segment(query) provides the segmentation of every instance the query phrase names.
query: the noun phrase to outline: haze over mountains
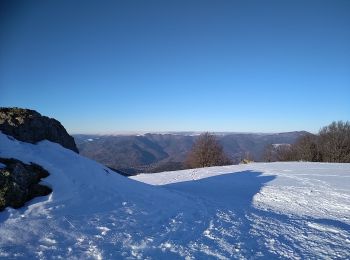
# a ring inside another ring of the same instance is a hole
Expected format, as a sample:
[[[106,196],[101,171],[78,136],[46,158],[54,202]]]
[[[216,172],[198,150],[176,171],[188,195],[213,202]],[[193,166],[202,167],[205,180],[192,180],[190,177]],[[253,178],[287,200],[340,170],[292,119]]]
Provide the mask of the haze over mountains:
[[[117,170],[130,174],[141,172],[155,172],[167,170],[174,170],[183,169],[186,157],[199,133],[195,132],[174,132],[170,133],[152,133],[129,135],[88,135],[80,134],[74,135],[74,139],[81,154]],[[214,133],[223,146],[226,153],[235,164],[248,156],[255,161],[262,161],[265,148],[271,144],[292,144],[300,137],[308,133],[304,131],[293,131],[295,132],[275,133]]]

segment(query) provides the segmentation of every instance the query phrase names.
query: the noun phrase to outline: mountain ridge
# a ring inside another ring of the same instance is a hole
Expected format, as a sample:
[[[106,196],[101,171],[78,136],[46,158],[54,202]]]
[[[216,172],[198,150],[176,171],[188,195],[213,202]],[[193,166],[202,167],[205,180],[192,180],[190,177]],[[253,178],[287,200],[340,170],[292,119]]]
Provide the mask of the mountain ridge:
[[[154,172],[168,170],[179,170],[185,168],[184,161],[193,144],[200,133],[192,134],[195,132],[174,132],[172,133],[146,133],[142,135],[137,134],[131,135],[87,135],[83,134],[73,135],[78,148],[81,154],[95,160],[112,168],[134,174],[140,172]],[[248,133],[226,132],[214,132],[225,151],[234,163],[238,163],[244,158],[248,156],[255,161],[263,161],[264,151],[267,146],[272,144],[281,143],[293,144],[299,137],[310,133],[304,131],[296,131],[292,132],[272,133]]]

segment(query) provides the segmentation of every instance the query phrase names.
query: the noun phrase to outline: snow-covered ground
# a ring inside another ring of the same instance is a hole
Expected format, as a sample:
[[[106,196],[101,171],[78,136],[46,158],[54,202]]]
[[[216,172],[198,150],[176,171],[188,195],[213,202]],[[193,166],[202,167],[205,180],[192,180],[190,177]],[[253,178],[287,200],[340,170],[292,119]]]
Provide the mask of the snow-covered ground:
[[[8,209],[0,213],[0,258],[16,258],[111,259],[125,258],[156,259],[206,259],[210,258],[229,259],[281,258],[302,259],[350,259],[350,164],[300,163],[261,163],[199,169],[134,176],[132,180],[116,174],[107,168],[47,140],[34,145],[17,141],[0,133],[0,157],[13,157],[29,163],[34,162],[43,166],[51,175],[43,181],[53,188],[53,193],[46,197],[36,198],[20,210]]]

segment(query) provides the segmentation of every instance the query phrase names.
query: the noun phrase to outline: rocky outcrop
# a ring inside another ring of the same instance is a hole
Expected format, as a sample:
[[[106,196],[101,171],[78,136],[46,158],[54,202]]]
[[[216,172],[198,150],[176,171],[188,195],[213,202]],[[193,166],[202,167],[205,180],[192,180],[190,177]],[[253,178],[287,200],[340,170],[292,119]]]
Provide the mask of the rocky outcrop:
[[[12,136],[18,140],[31,143],[36,143],[42,140],[47,140],[61,144],[64,147],[72,150],[78,153],[78,150],[74,141],[74,140],[67,132],[60,122],[56,120],[42,115],[34,110],[17,108],[0,108],[0,129],[4,134]]]
[[[0,158],[0,212],[4,209],[9,206],[14,208],[18,208],[24,205],[28,201],[35,197],[49,195],[52,191],[52,189],[39,183],[42,178],[49,176],[49,173],[39,165],[32,163],[28,165],[18,160],[14,159],[10,159]]]

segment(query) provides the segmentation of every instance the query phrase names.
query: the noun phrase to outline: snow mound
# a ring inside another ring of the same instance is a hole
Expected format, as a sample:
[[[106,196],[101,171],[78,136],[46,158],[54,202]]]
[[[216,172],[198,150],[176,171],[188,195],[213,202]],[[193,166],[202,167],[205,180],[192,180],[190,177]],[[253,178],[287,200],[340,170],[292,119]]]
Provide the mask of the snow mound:
[[[115,173],[104,166],[48,141],[43,141],[36,145],[21,142],[0,133],[0,157],[16,158],[27,163],[34,162],[44,167],[51,174],[43,181],[54,189],[49,196],[35,199],[19,210],[7,209],[0,213],[0,258],[30,258],[117,259],[121,258],[142,259],[195,259],[214,258],[218,259],[285,258],[350,258],[350,164],[294,163],[279,163],[239,165],[140,175],[128,179]]]

